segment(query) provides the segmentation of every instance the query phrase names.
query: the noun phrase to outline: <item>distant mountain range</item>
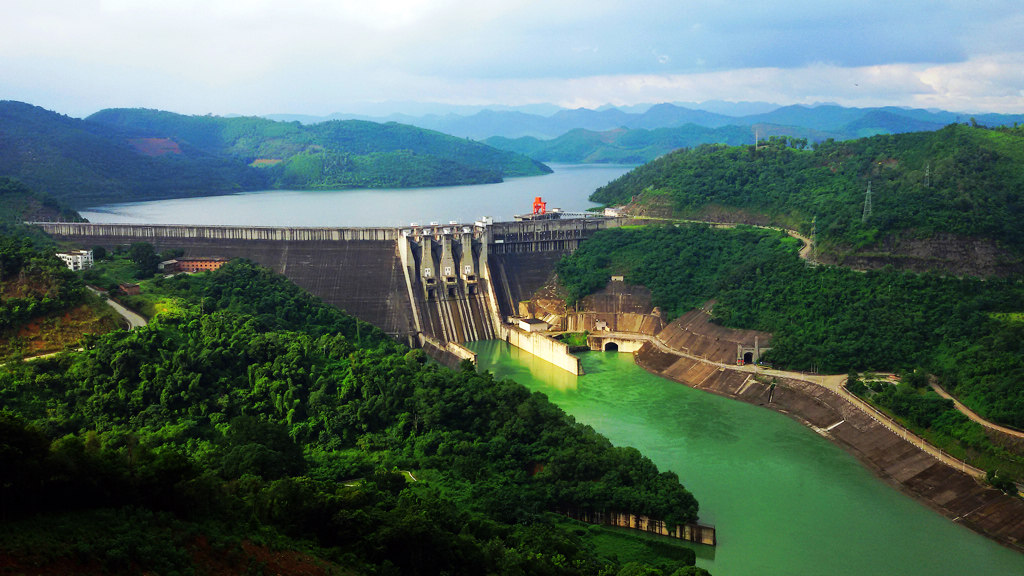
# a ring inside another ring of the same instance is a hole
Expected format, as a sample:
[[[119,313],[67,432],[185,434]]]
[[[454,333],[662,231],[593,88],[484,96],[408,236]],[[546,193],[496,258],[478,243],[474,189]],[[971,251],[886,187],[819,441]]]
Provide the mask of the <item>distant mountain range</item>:
[[[481,140],[495,147],[517,152],[545,162],[614,162],[643,163],[678,148],[691,147],[710,142],[733,144],[754,141],[755,137],[790,136],[816,142],[830,139],[843,140],[875,135],[937,130],[952,123],[973,121],[986,126],[1011,125],[1024,122],[1024,115],[986,114],[970,115],[944,111],[892,107],[850,108],[829,104],[811,106],[797,105],[772,108],[765,103],[710,103],[703,109],[663,102],[634,112],[616,108],[562,110],[546,115],[516,110],[481,110],[468,114],[393,115],[381,117],[360,117],[385,122],[399,122],[463,137]],[[311,123],[326,119],[306,116],[272,116],[278,118]],[[330,118],[351,117],[339,113]]]
[[[1024,123],[1024,114],[970,114],[944,111],[895,107],[849,108],[833,104],[777,106],[765,103],[736,103],[711,102],[699,104],[683,105],[667,103],[638,107],[641,111],[631,111],[610,106],[597,109],[559,109],[548,114],[526,112],[534,108],[512,109],[482,109],[471,112],[428,113],[419,115],[401,114],[365,115],[340,113],[327,116],[317,116],[286,114],[266,115],[270,119],[311,124],[332,120],[359,119],[380,122],[396,122],[439,131],[451,135],[482,140],[491,137],[553,139],[575,129],[583,129],[598,132],[621,128],[650,130],[677,127],[689,124],[710,128],[726,126],[753,126],[765,124],[811,129],[846,139],[882,133],[919,131],[930,125],[935,129],[957,122],[967,122],[972,116],[980,125],[993,126]]]
[[[130,109],[103,110],[85,119],[72,118],[20,102],[0,101],[0,176],[12,177],[75,208],[107,203],[220,194],[268,188],[363,188],[436,186],[499,182],[505,177],[547,174],[551,169],[532,159],[480,143],[411,126],[360,121],[331,121],[310,126],[250,117],[187,116],[154,110]]]

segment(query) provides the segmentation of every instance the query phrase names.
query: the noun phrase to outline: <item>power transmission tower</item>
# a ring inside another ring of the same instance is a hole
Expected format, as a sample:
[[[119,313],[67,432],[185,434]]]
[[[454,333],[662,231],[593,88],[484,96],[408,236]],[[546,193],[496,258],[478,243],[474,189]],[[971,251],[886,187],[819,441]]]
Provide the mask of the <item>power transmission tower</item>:
[[[924,184],[925,188],[930,187],[930,164],[929,162],[926,166],[925,176],[924,180]]]
[[[862,222],[866,222],[871,215],[872,209],[872,196],[871,185],[870,181],[869,181],[864,201],[862,217]]]

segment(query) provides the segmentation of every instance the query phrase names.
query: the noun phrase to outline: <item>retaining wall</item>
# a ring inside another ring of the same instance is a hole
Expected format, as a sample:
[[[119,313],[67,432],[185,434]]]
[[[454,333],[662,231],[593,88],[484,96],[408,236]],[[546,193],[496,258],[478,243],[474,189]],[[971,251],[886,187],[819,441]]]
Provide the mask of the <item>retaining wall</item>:
[[[661,520],[650,518],[646,516],[617,512],[579,511],[575,510],[564,513],[569,517],[579,521],[595,524],[608,525],[632,529],[657,534],[690,542],[713,546],[717,545],[716,529],[711,526],[694,523],[675,525],[670,525]]]
[[[514,326],[505,325],[500,328],[500,337],[510,344],[575,375],[582,374],[579,358],[569,353],[568,345],[538,333],[531,333]]]

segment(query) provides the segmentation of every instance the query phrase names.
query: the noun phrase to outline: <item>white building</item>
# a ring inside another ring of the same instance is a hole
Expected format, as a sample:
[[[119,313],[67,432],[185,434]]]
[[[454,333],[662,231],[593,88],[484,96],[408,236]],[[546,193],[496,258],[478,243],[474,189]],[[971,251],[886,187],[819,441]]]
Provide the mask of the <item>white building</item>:
[[[62,260],[67,266],[71,270],[75,271],[87,269],[93,267],[93,254],[92,250],[73,250],[75,251],[57,253],[56,256]]]

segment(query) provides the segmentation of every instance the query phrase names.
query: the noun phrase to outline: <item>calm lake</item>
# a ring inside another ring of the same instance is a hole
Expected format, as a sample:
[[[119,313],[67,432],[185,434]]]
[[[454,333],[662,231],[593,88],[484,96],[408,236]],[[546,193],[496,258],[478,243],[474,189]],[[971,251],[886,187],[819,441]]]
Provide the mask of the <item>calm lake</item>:
[[[425,224],[432,222],[473,222],[483,216],[492,216],[496,220],[511,220],[515,214],[530,213],[535,196],[543,197],[549,209],[558,207],[565,211],[583,211],[595,205],[586,199],[593,191],[630,170],[633,166],[613,165],[553,165],[554,174],[525,178],[510,178],[499,184],[410,189],[296,191],[276,190],[207,197],[106,205],[79,211],[90,222],[107,223],[294,226],[307,227],[401,226],[414,222]]]
[[[699,563],[717,576],[862,576],[869,575],[924,576],[962,575],[1024,576],[1024,555],[998,545],[946,519],[881,482],[847,453],[793,420],[771,411],[706,393],[650,375],[632,363],[629,354],[587,353],[582,356],[586,375],[578,378],[498,342],[470,343],[479,354],[480,366],[542,392],[580,421],[591,425],[618,445],[635,445],[664,469],[673,470],[700,501],[702,521],[717,525],[720,545],[716,548],[698,547]],[[629,170],[629,166],[553,166],[555,174],[540,177],[511,179],[501,184],[409,190],[267,191],[214,197],[109,205],[81,212],[92,222],[302,226],[399,226],[414,222],[473,221],[486,214],[500,220],[530,211],[534,196],[543,196],[549,206],[577,212],[593,205],[586,199],[592,191]]]
[[[501,341],[469,342],[467,346],[479,354],[479,367],[513,379],[545,395],[580,422],[590,425],[617,445],[636,446],[663,470],[673,470],[701,504],[700,520],[717,526],[719,545],[715,548],[696,546],[698,564],[718,576],[862,576],[871,575],[922,576],[967,575],[1024,576],[1024,556],[955,524],[880,481],[849,454],[792,419],[766,409],[697,390],[652,375],[635,365],[630,354],[588,352],[580,355],[586,374],[578,378]]]

